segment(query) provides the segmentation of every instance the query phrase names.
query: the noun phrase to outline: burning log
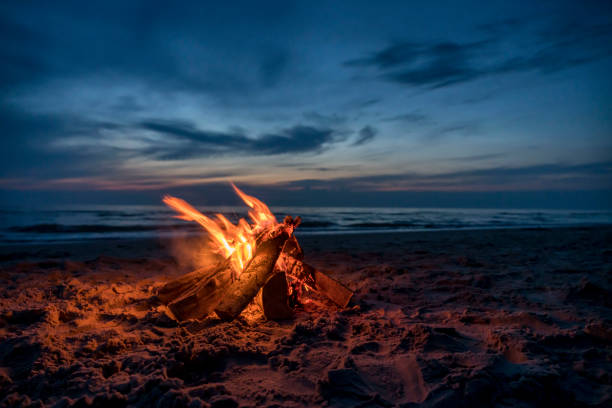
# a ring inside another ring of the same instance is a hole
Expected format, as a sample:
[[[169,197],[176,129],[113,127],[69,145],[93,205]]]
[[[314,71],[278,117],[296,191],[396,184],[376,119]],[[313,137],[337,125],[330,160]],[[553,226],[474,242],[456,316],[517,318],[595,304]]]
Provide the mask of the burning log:
[[[290,235],[284,227],[277,236],[264,241],[258,246],[252,259],[240,276],[240,278],[229,287],[222,300],[214,310],[219,317],[224,320],[234,320],[254,298],[262,287],[266,284],[272,273],[279,256],[285,243]]]
[[[309,288],[325,296],[341,307],[346,307],[350,301],[353,295],[352,291],[340,282],[332,278],[325,273],[300,260],[291,257],[287,257],[282,261],[287,265],[289,265],[289,269],[287,269],[287,273],[294,276]]]
[[[295,236],[291,236],[286,243],[278,263],[278,269],[297,279],[299,284],[304,284],[311,290],[318,292],[331,300],[340,307],[346,307],[352,298],[353,292],[341,283],[319,270],[304,262],[304,253]]]

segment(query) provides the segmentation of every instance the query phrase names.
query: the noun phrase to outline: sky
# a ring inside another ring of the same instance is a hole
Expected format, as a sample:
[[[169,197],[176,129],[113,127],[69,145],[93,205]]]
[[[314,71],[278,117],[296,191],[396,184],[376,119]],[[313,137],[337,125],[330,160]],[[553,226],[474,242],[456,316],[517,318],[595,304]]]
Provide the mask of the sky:
[[[380,1],[178,2],[174,4],[159,1],[41,2],[8,0],[0,3],[0,204],[87,203],[156,204],[167,191],[206,205],[224,203],[233,197],[229,181],[278,205],[314,205],[578,207],[612,208],[612,3],[605,1]]]

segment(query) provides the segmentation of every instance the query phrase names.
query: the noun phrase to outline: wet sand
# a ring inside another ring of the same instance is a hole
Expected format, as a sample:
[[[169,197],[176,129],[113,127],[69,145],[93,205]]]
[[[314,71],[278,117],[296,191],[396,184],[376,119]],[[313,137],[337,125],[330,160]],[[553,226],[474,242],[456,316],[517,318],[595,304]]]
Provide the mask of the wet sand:
[[[267,406],[290,407],[325,406],[610,406],[612,396],[612,227],[538,230],[498,230],[299,237],[309,263],[329,272],[356,292],[351,305],[343,311],[324,303],[310,303],[291,320],[279,322],[265,321],[253,307],[231,324],[214,320],[175,322],[162,307],[149,302],[156,287],[194,267],[183,259],[176,259],[176,242],[148,240],[97,241],[69,244],[0,246],[0,406],[155,406],[198,407]]]

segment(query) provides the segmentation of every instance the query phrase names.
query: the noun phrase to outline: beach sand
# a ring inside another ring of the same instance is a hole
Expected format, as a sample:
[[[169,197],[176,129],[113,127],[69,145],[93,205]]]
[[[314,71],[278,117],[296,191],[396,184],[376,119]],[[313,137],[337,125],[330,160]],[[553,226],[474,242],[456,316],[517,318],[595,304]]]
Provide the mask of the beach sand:
[[[187,261],[174,258],[176,242],[148,240],[104,241],[32,246],[16,245],[0,247],[0,406],[123,406],[198,407],[271,406],[282,407],[333,406],[467,406],[611,406],[612,392],[612,228],[575,228],[571,229],[451,231],[299,237],[309,263],[329,272],[356,292],[350,306],[343,311],[325,303],[310,303],[290,321],[265,321],[253,311],[228,324],[211,319],[178,323],[150,300],[157,287],[193,267]]]

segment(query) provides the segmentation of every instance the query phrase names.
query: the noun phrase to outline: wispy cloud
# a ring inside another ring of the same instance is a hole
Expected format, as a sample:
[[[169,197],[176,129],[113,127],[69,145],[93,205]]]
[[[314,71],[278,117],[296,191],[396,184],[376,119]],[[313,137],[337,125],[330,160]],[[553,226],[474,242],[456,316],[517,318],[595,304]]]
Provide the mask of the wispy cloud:
[[[391,116],[381,119],[387,122],[401,122],[415,124],[420,124],[428,122],[430,120],[428,116],[424,114],[416,112],[410,112],[408,113]]]
[[[411,85],[435,88],[470,80],[478,76],[478,71],[470,64],[471,56],[486,47],[486,42],[460,44],[452,42],[443,42],[431,44],[421,44],[410,42],[403,42],[394,44],[363,58],[347,61],[344,65],[355,67],[374,67],[381,71],[383,77],[391,81]]]
[[[148,152],[158,159],[172,160],[228,154],[244,153],[260,155],[275,155],[293,153],[316,153],[338,140],[340,136],[331,129],[298,125],[282,130],[277,133],[268,133],[252,138],[240,133],[218,132],[202,130],[187,122],[181,121],[161,121],[145,121],[140,124],[141,128],[161,134],[184,142],[177,145],[170,145],[166,143],[160,146],[151,147]]]
[[[363,57],[346,61],[344,65],[348,67],[374,68],[382,78],[392,82],[416,87],[437,88],[470,81],[489,76],[519,72],[538,71],[542,73],[550,73],[612,56],[612,24],[597,24],[574,21],[573,22],[541,31],[537,34],[529,47],[521,47],[517,44],[508,47],[504,42],[510,40],[507,30],[493,30],[489,25],[487,31],[496,35],[479,41],[469,42],[444,41],[428,43],[420,43],[408,41],[394,43]],[[517,22],[509,21],[505,26],[513,26]]]
[[[492,153],[490,154],[484,154],[467,156],[459,157],[446,158],[445,160],[449,161],[464,162],[471,162],[488,160],[500,158],[507,157],[507,153]]]
[[[438,140],[450,136],[458,135],[461,136],[473,136],[481,133],[483,126],[481,122],[477,121],[467,121],[463,122],[458,122],[435,127],[424,135],[426,139],[432,141]]]
[[[335,114],[324,114],[317,112],[311,111],[303,114],[304,119],[308,121],[313,123],[318,126],[327,126],[325,127],[333,126],[337,126],[342,125],[346,123],[348,119],[345,115]]]
[[[612,188],[612,162],[595,162],[583,164],[550,164],[515,167],[491,167],[467,170],[446,172],[438,174],[402,173],[383,174],[368,176],[321,180],[304,180],[288,183],[293,188],[299,187],[303,188],[325,190],[378,191],[509,191],[518,191],[540,189],[570,189],[599,188],[608,189]]]
[[[359,146],[369,142],[373,140],[377,134],[378,132],[376,129],[369,125],[364,127],[358,132],[358,138],[354,141],[353,146]]]

